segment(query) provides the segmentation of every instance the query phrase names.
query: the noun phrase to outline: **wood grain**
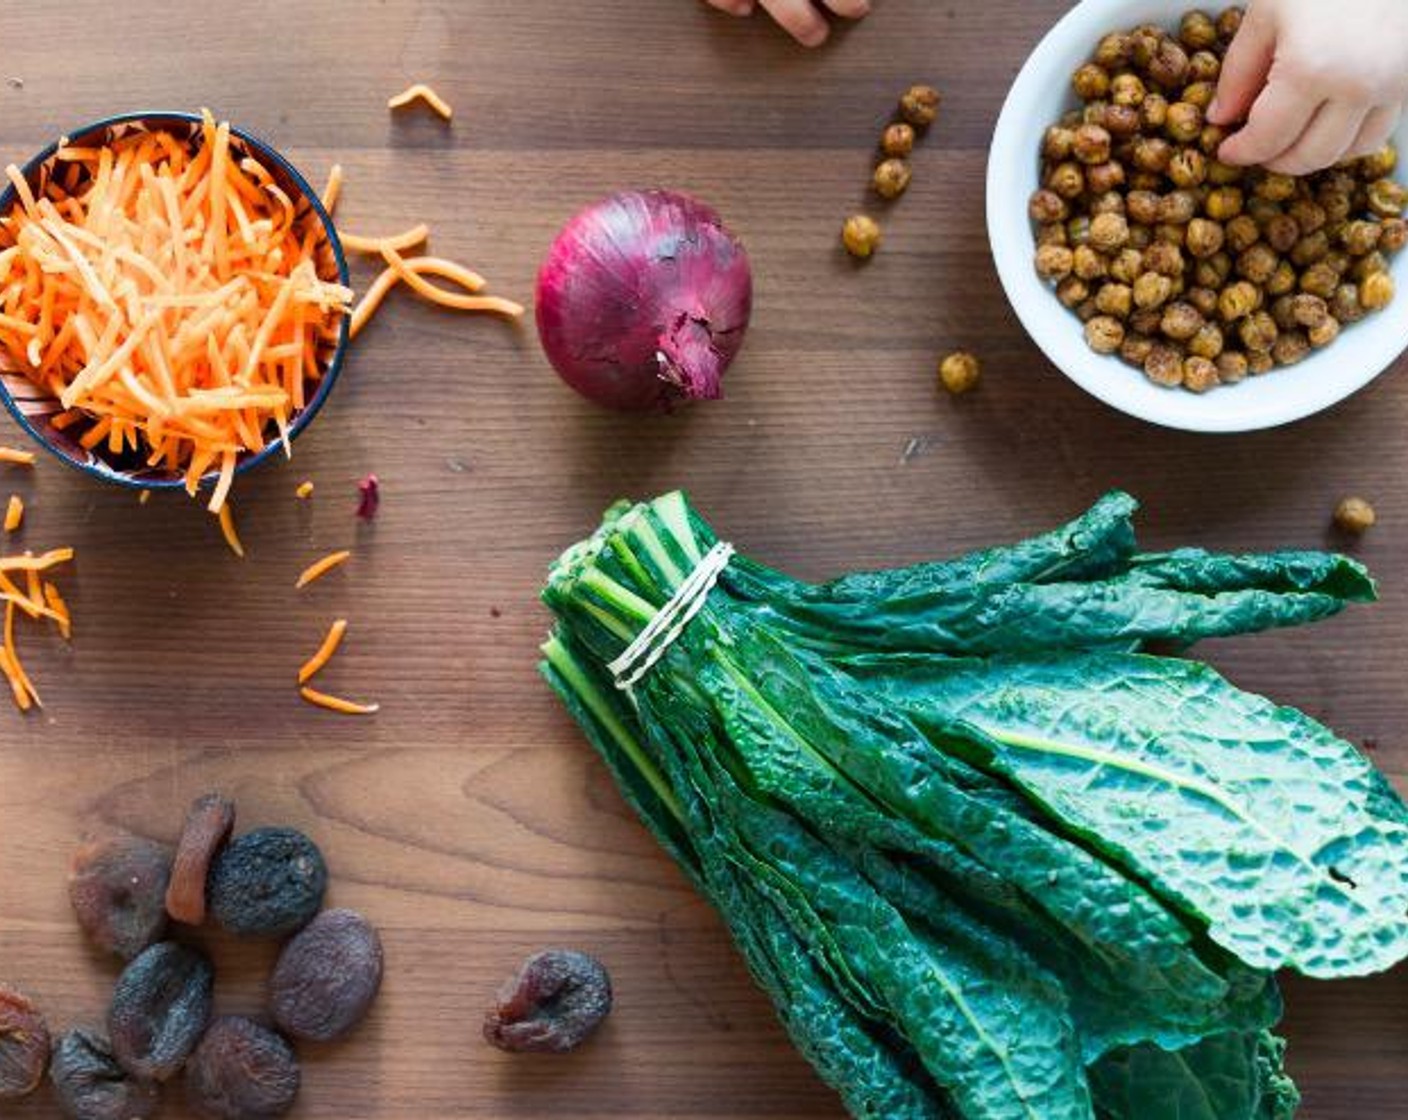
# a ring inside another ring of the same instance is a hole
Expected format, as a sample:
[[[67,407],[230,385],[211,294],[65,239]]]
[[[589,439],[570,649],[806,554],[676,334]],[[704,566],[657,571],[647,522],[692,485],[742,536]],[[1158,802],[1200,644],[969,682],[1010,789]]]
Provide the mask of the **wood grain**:
[[[1247,548],[1324,545],[1329,509],[1348,491],[1371,497],[1383,521],[1359,551],[1383,579],[1384,602],[1307,632],[1220,643],[1205,652],[1242,683],[1303,706],[1367,745],[1401,787],[1408,779],[1402,656],[1408,641],[1408,409],[1400,368],[1340,409],[1291,429],[1226,440],[1163,432],[1109,412],[1060,378],[1019,331],[987,258],[981,187],[988,136],[1010,78],[1064,2],[883,0],[872,19],[816,55],[797,50],[771,27],[711,15],[690,0],[279,2],[74,1],[0,8],[0,156],[21,160],[58,132],[119,109],[207,106],[268,136],[316,180],[335,159],[348,169],[342,223],[363,232],[431,222],[437,250],[479,266],[504,294],[529,297],[536,265],[555,229],[574,209],[620,184],[667,184],[701,193],[726,213],[753,251],[759,295],[755,328],[723,404],[664,419],[619,420],[578,401],[555,381],[528,330],[446,316],[397,296],[361,342],[330,407],[298,445],[294,462],[244,480],[235,501],[250,559],[233,560],[208,519],[179,499],[144,506],[51,464],[0,476],[30,504],[23,547],[77,546],[72,649],[32,636],[24,647],[49,709],[34,720],[0,715],[0,973],[30,988],[59,1027],[100,1014],[113,973],[75,934],[62,889],[68,851],[82,830],[116,825],[171,839],[187,800],[213,786],[238,796],[245,824],[284,822],[307,828],[330,855],[334,903],[361,908],[386,931],[386,992],[367,1028],[347,1044],[311,1055],[298,1117],[839,1117],[838,1105],[791,1050],[711,915],[640,829],[533,673],[546,618],[534,599],[544,564],[613,498],[686,485],[721,528],[751,553],[808,576],[947,553],[1048,527],[1116,484],[1143,498],[1147,541]],[[1364,983],[1287,985],[1292,1056],[1313,1120],[1401,1117],[1408,1092],[1408,974]],[[521,954],[554,942],[600,953],[616,977],[620,1006],[599,1041],[565,1061],[508,1060],[477,1041],[481,1010]],[[872,267],[856,271],[834,248],[840,220],[861,203],[873,142],[899,89],[930,79],[946,93],[944,119],[916,158],[916,186],[887,216],[888,246]],[[328,685],[384,704],[377,720],[349,722],[300,705],[292,673],[338,613],[353,623]],[[216,940],[223,1004],[256,1010],[269,950]],[[970,400],[939,399],[932,382],[936,355],[961,344],[983,355],[987,380]],[[454,123],[385,113],[384,99],[412,79],[431,79],[458,107]],[[336,546],[356,549],[353,564],[300,595],[292,583],[307,561]],[[383,516],[368,527],[351,518],[355,479],[371,470],[383,479]],[[32,1120],[54,1114],[44,1097],[5,1114]],[[303,477],[319,486],[311,504],[292,498]]]

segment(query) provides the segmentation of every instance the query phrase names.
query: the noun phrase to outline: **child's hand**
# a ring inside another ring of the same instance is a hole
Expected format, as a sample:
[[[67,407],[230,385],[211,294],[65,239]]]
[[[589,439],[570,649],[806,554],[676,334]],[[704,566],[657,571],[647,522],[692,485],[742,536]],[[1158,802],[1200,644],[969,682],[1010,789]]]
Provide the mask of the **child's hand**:
[[[757,8],[761,8],[805,46],[814,47],[824,42],[829,34],[829,24],[824,11],[849,19],[859,19],[870,13],[871,0],[704,0],[711,6],[737,16],[751,16]]]
[[[1209,120],[1220,125],[1247,123],[1221,146],[1218,158],[1233,165],[1264,165],[1274,171],[1298,176],[1328,167],[1342,159],[1366,154],[1381,146],[1394,130],[1408,97],[1408,0],[1252,0],[1241,28],[1227,53],[1215,101],[1209,109]]]

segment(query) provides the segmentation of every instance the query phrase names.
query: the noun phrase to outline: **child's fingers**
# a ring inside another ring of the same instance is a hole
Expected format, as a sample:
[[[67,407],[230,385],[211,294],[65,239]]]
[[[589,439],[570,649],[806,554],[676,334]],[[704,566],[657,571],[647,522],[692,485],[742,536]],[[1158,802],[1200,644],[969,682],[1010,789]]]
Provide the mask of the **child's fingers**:
[[[811,0],[758,0],[762,7],[795,38],[805,46],[814,47],[824,42],[829,33],[829,26],[826,19]]]
[[[1217,157],[1223,162],[1243,166],[1267,164],[1295,146],[1321,104],[1319,97],[1310,96],[1287,81],[1277,81],[1275,75],[1252,106],[1246,125],[1222,144]]]
[[[871,0],[824,0],[826,7],[836,15],[847,19],[859,19],[869,14],[871,10]]]
[[[1272,171],[1295,176],[1304,175],[1329,167],[1344,157],[1370,112],[1368,107],[1344,103],[1327,102],[1321,106],[1297,142],[1285,152],[1265,165]]]
[[[1380,106],[1368,114],[1346,154],[1352,158],[1368,155],[1380,149],[1390,138],[1396,129],[1402,113],[1402,106]]]
[[[1215,97],[1208,109],[1208,120],[1214,124],[1227,125],[1243,120],[1265,84],[1274,59],[1276,40],[1272,17],[1261,14],[1266,10],[1262,5],[1253,5],[1245,18],[1225,57]]]

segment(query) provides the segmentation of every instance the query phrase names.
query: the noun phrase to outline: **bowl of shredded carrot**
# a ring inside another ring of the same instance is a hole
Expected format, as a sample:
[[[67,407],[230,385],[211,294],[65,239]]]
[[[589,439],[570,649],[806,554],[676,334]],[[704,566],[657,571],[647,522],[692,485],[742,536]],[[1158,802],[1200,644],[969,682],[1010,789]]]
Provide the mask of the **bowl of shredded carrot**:
[[[334,224],[313,188],[285,158],[257,137],[203,113],[149,112],[109,118],[62,138],[21,168],[10,166],[0,202],[0,399],[32,438],[66,462],[98,478],[138,488],[184,488],[193,495],[208,485],[211,512],[222,512],[235,475],[281,453],[312,421],[336,382],[350,336],[348,267]]]

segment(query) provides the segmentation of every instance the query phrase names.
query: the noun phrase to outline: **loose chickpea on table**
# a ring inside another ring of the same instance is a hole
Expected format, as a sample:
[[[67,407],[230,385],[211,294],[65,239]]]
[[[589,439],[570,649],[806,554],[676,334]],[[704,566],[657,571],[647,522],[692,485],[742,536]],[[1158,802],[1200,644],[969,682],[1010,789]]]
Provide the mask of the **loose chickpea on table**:
[[[1065,114],[1040,140],[1041,185],[1028,204],[1035,235],[1035,270],[1084,325],[1085,341],[1097,353],[1117,355],[1159,385],[1202,392],[1296,363],[1336,340],[1343,328],[1390,304],[1395,294],[1389,259],[1408,243],[1408,188],[1393,179],[1399,156],[1391,146],[1315,175],[1299,177],[1222,163],[1217,155],[1229,131],[1207,120],[1227,49],[1241,24],[1241,9],[1231,8],[1216,16],[1190,11],[1173,32],[1150,24],[1105,35],[1070,80],[1082,107]]]

